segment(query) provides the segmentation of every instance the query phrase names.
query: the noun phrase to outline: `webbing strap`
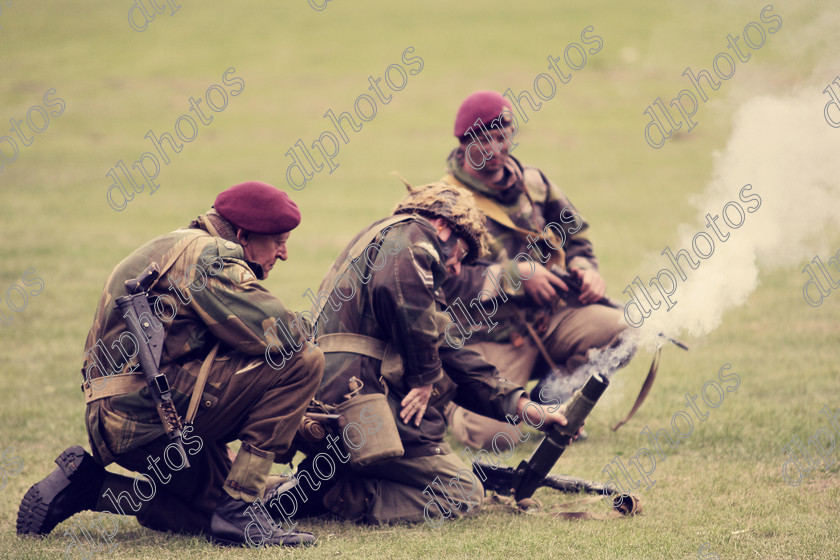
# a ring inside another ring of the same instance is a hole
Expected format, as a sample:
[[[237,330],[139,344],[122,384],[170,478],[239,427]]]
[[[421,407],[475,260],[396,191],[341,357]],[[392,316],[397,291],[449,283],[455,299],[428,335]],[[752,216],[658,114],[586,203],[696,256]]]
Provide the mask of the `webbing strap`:
[[[316,345],[326,354],[338,352],[347,352],[371,357],[379,360],[383,360],[386,348],[386,344],[382,341],[368,336],[351,333],[336,333],[319,336],[315,341]],[[321,385],[323,387],[333,380],[340,372],[341,368],[327,368],[334,370],[331,372],[325,370]],[[385,393],[387,395],[387,386]]]
[[[221,342],[217,342],[213,347],[208,355],[203,362],[194,386],[185,420],[186,424],[192,424],[195,418],[200,400],[213,362],[217,354]]]
[[[384,357],[386,345],[383,341],[368,336],[351,333],[335,333],[321,336],[316,339],[317,346],[325,353],[336,352],[346,352],[364,355],[380,360]]]
[[[209,236],[210,234],[202,230],[189,231],[189,235],[174,245],[163,257],[169,256],[159,273],[158,278],[149,286],[148,290],[151,290],[164,276],[173,265],[178,258],[194,243],[200,238]]]
[[[108,397],[125,394],[140,390],[147,385],[142,373],[133,373],[117,374],[95,378],[105,383],[95,383],[103,387],[95,387],[90,380],[85,381],[81,387],[85,395],[86,404]]]

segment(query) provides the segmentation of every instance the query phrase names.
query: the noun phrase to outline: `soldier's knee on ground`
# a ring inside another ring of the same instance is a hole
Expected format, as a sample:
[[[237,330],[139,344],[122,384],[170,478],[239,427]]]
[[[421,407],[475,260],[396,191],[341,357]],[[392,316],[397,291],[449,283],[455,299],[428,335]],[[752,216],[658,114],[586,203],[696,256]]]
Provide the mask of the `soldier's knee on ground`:
[[[367,521],[372,502],[376,497],[378,492],[376,479],[358,477],[348,478],[340,477],[332,487],[323,497],[323,503],[331,512],[344,521],[362,522]]]
[[[448,481],[442,480],[443,476],[435,477],[434,485],[427,486],[423,493],[428,499],[423,510],[423,517],[425,522],[433,527],[440,527],[446,519],[457,518],[475,514],[481,510],[484,500],[484,487],[480,480],[468,467],[461,468]]]

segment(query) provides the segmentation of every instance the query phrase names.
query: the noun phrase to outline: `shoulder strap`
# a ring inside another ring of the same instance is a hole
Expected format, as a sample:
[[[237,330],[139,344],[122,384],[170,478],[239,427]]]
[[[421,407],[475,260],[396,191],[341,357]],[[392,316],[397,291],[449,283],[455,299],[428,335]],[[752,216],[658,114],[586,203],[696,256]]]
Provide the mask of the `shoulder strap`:
[[[528,196],[533,205],[533,200],[527,187],[530,184],[538,182],[542,184],[546,185],[546,189],[545,198],[543,202],[545,205],[548,201],[552,192],[548,184],[548,180],[539,169],[523,166],[523,181],[525,185]]]
[[[210,372],[210,369],[215,359],[221,342],[216,342],[208,355],[203,362],[198,375],[192,393],[185,421],[186,424],[191,425],[193,422],[197,413],[200,400]]]
[[[561,240],[554,235],[553,232],[540,232],[521,228],[515,225],[505,210],[496,202],[490,198],[470,188],[460,181],[453,174],[449,173],[441,180],[449,184],[466,190],[472,194],[476,201],[478,208],[489,218],[503,226],[520,234],[527,241],[528,236],[539,238],[545,236],[551,236],[551,242],[561,246]],[[525,193],[533,207],[534,204],[526,186]]]
[[[538,237],[542,234],[538,232],[518,227],[512,221],[509,216],[495,201],[484,195],[471,189],[449,173],[441,180],[449,184],[466,190],[472,194],[476,201],[477,206],[486,216],[492,219],[501,225],[517,232],[525,236],[532,235]]]
[[[186,425],[191,425],[193,422],[197,413],[200,400],[213,363],[217,355],[221,343],[217,341],[203,361],[196,379],[191,396],[185,421]],[[164,255],[165,263],[156,281],[152,286],[154,286],[174,264],[177,259],[186,252],[188,248],[202,237],[214,237],[203,230],[197,229],[188,233],[188,235],[177,243]]]

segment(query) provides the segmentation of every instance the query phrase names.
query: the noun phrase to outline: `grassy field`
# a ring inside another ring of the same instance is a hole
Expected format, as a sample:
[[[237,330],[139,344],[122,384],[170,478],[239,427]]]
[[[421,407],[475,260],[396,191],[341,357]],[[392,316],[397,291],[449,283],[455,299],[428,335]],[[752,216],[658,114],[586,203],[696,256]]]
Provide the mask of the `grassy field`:
[[[544,170],[570,197],[588,220],[611,294],[616,297],[636,275],[651,276],[648,264],[677,239],[678,225],[693,222],[696,210],[688,201],[712,179],[716,152],[726,149],[738,105],[758,95],[783,96],[800,87],[820,93],[840,70],[836,39],[837,11],[827,2],[785,0],[772,6],[784,24],[697,109],[695,130],[678,133],[657,151],[644,142],[645,110],[658,96],[666,102],[691,85],[681,72],[709,68],[718,53],[727,51],[727,34],[741,34],[768,4],[753,1],[521,2],[430,0],[420,3],[331,0],[318,12],[306,0],[217,2],[171,1],[148,23],[134,10],[134,30],[127,19],[131,2],[0,0],[0,121],[17,149],[0,137],[0,310],[10,322],[0,325],[0,450],[23,465],[0,488],[0,558],[64,558],[71,523],[62,524],[46,539],[18,539],[13,531],[18,505],[27,488],[48,473],[57,454],[70,444],[86,443],[79,371],[84,340],[105,278],[116,263],[147,239],[178,227],[207,209],[220,189],[254,178],[287,189],[303,210],[303,223],[290,240],[290,257],[265,284],[294,310],[308,308],[304,290],[317,287],[329,264],[357,230],[390,211],[404,191],[393,170],[417,184],[442,176],[456,110],[463,97],[478,88],[534,92],[534,79],[591,25],[604,44],[537,112],[528,108],[515,156]],[[587,424],[591,439],[570,448],[555,471],[604,481],[603,469],[616,457],[625,462],[649,443],[639,431],[669,427],[674,413],[686,409],[685,392],[697,393],[728,362],[742,383],[655,468],[653,487],[638,490],[644,501],[644,515],[605,522],[573,522],[496,510],[435,529],[423,525],[372,529],[329,522],[303,523],[320,537],[320,545],[308,550],[220,550],[199,539],[153,533],[125,517],[112,552],[97,551],[100,558],[372,558],[805,559],[840,559],[838,467],[815,469],[795,488],[782,479],[783,448],[795,435],[804,442],[827,421],[818,414],[823,405],[838,410],[838,295],[830,294],[818,309],[802,301],[803,267],[818,253],[825,261],[840,248],[840,234],[829,225],[807,240],[799,261],[761,273],[760,286],[711,333],[687,339],[691,352],[666,348],[659,380],[638,416],[616,433],[607,428],[628,410],[647,369],[648,355],[641,355],[621,373]],[[299,191],[287,186],[288,150],[300,139],[308,145],[333,127],[324,112],[353,112],[356,99],[394,63],[413,71],[387,104],[376,101],[376,115],[341,142],[332,174],[326,166]],[[118,212],[107,203],[108,173],[121,159],[127,166],[154,149],[146,132],[189,134],[190,98],[201,98],[207,124],[197,121],[195,138],[161,162],[154,195],[147,186]],[[533,437],[507,463],[514,466],[534,449]],[[551,505],[559,500],[542,489],[536,496]],[[789,205],[795,209],[798,185],[790,184]],[[92,513],[73,518],[90,524]]]

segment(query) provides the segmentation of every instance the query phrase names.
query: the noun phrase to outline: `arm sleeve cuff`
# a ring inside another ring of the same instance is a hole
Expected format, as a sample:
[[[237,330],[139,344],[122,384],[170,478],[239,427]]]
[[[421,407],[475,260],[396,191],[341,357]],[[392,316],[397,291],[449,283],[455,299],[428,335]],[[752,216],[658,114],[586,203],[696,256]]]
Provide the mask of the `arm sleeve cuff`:
[[[411,388],[421,387],[435,383],[443,378],[443,372],[442,368],[438,368],[437,371],[417,376],[406,376],[405,379],[406,384]]]
[[[513,416],[517,415],[518,411],[518,403],[521,397],[527,395],[523,388],[513,392],[506,397],[502,404],[504,416],[509,414]]]

